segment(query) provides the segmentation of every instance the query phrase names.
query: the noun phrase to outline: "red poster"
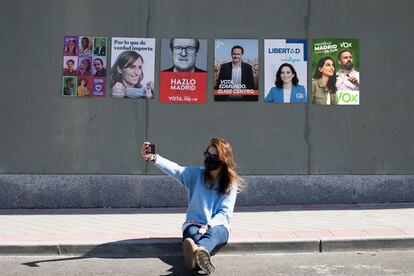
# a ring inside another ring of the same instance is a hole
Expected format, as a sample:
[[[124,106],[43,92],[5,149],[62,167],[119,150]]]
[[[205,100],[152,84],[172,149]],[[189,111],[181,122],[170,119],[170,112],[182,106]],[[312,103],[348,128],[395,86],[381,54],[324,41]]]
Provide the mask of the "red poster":
[[[160,72],[160,102],[165,103],[176,103],[199,104],[206,104],[206,96],[207,74],[206,72]]]

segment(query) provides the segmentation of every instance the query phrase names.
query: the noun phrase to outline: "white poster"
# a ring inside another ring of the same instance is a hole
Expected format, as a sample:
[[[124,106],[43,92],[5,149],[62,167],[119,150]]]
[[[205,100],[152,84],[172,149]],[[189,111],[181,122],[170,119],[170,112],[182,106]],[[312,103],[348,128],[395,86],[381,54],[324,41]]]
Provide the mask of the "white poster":
[[[264,43],[265,75],[264,79],[265,83],[264,96],[265,102],[272,103],[307,103],[307,40],[277,39],[265,39]]]
[[[141,38],[119,37],[113,37],[112,40],[111,65],[110,80],[111,95],[115,98],[149,99],[154,97],[155,53],[155,38]]]

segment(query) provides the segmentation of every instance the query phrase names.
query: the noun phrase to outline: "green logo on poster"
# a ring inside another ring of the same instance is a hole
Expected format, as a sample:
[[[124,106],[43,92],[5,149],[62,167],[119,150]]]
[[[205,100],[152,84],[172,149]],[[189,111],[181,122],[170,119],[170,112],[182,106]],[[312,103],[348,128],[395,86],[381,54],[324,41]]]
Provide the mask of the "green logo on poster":
[[[355,103],[358,104],[358,94],[353,94],[346,92],[340,92],[338,96],[338,102],[341,103],[341,102],[347,104]]]
[[[342,48],[348,48],[352,47],[352,43],[348,42],[341,42],[340,45]]]

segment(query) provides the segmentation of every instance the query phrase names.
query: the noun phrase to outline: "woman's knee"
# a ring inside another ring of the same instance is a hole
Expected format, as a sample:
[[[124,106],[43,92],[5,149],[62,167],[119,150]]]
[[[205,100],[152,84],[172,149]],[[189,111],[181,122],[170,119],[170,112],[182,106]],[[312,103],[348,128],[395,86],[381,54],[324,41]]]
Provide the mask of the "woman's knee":
[[[199,227],[194,225],[189,225],[183,232],[183,241],[186,238],[190,237],[191,238],[196,242],[200,237],[200,234],[198,233]]]
[[[226,243],[229,237],[229,233],[226,227],[219,225],[220,226],[216,226],[209,229],[206,234],[207,234],[219,240],[224,243]]]

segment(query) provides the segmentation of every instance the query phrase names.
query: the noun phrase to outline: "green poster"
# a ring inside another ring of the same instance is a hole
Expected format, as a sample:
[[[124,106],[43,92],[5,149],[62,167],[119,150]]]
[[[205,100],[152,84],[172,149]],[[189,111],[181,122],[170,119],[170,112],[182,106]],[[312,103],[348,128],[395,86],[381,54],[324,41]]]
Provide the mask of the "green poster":
[[[313,104],[320,105],[359,105],[360,101],[360,69],[359,46],[359,39],[314,39],[312,42],[312,51],[313,55],[312,62],[312,92],[311,99]]]

